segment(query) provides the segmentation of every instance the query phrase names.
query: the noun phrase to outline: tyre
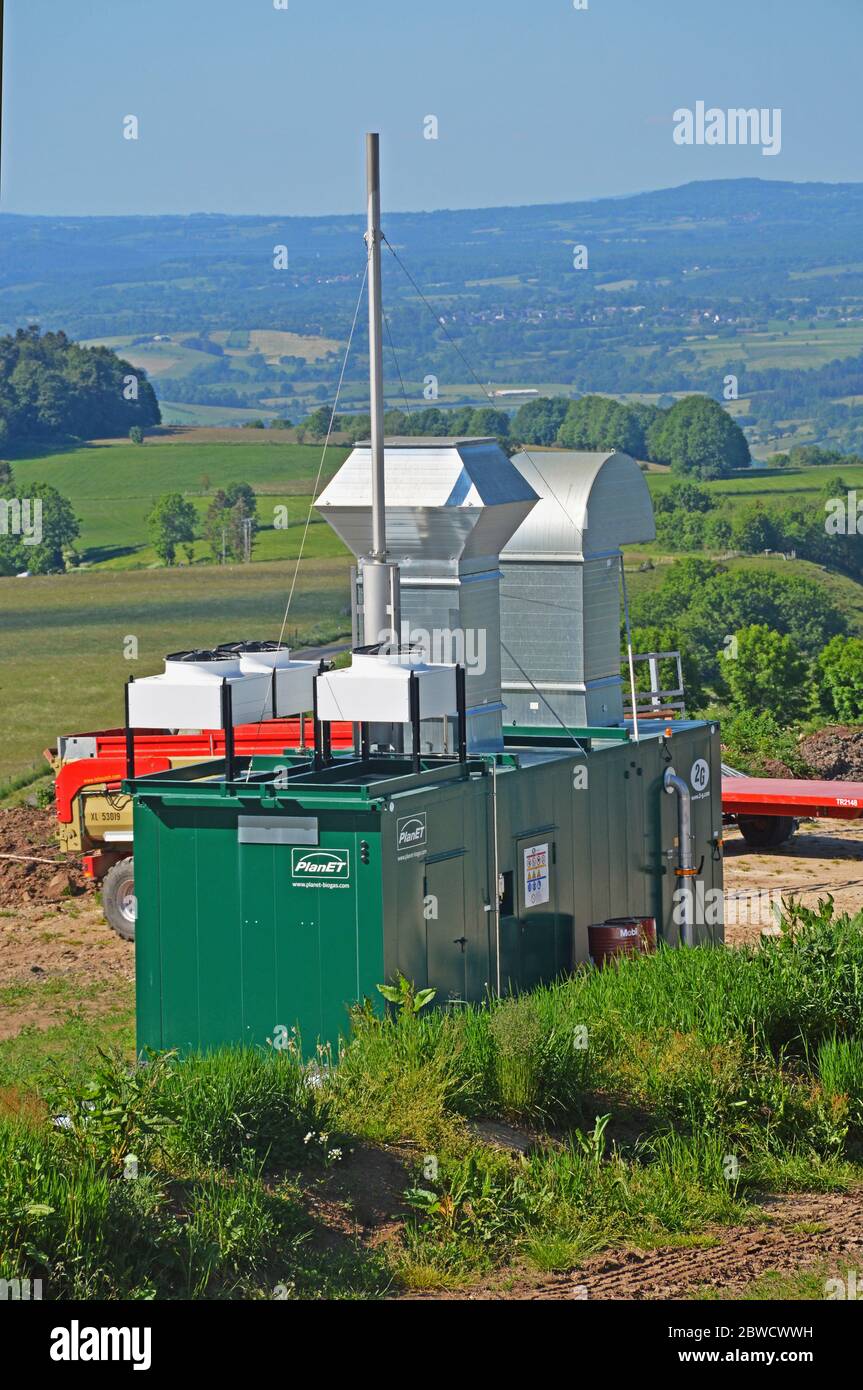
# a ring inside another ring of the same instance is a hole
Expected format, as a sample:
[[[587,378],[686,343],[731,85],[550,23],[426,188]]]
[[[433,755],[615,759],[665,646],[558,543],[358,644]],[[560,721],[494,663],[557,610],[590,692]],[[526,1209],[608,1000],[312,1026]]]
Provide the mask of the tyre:
[[[134,859],[130,856],[119,861],[112,866],[103,879],[102,890],[102,900],[103,912],[110,927],[124,940],[134,941],[137,910],[137,903],[134,890]]]
[[[779,846],[792,836],[796,828],[795,819],[788,817],[764,816],[737,816],[737,823],[746,843],[753,848],[774,848]]]

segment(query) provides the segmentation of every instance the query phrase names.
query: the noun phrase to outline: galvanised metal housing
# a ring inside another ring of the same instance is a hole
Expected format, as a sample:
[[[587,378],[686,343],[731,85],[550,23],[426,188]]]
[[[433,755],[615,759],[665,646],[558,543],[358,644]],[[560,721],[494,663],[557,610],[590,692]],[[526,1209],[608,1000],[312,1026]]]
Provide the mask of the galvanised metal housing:
[[[501,730],[499,556],[502,548],[526,519],[538,496],[493,438],[387,439],[385,453],[387,555],[399,565],[403,645],[413,644],[432,662],[458,662],[466,667],[468,750],[493,751],[502,748]],[[371,454],[369,445],[356,447],[317,500],[320,513],[359,560],[369,552],[372,537]],[[364,632],[360,603],[358,645],[379,641],[378,634]],[[445,745],[430,738],[424,751],[442,751]]]
[[[655,539],[653,509],[647,485],[637,464],[627,454],[538,450],[516,454],[511,461],[541,499],[501,551],[501,591],[502,691],[506,707],[505,722],[538,727],[563,724],[612,725],[623,721],[619,636],[620,616],[619,567],[622,544]]]

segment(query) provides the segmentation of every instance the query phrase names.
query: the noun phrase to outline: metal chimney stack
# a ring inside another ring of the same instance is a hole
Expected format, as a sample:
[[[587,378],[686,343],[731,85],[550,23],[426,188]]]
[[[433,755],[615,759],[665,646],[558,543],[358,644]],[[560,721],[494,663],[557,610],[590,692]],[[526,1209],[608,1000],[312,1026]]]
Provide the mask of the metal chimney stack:
[[[366,137],[367,207],[368,290],[372,485],[372,540],[370,553],[363,558],[363,572],[367,642],[397,643],[400,628],[398,567],[387,558],[385,486],[381,258],[379,134],[369,132]]]

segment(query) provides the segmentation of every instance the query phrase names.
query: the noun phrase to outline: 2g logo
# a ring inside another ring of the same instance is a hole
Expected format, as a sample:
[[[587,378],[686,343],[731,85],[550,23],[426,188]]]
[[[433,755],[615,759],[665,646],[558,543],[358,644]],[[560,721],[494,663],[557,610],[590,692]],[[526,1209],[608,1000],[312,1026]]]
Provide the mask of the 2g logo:
[[[710,779],[710,770],[709,765],[705,759],[699,758],[693,763],[690,774],[690,783],[694,791],[701,793],[706,792]]]

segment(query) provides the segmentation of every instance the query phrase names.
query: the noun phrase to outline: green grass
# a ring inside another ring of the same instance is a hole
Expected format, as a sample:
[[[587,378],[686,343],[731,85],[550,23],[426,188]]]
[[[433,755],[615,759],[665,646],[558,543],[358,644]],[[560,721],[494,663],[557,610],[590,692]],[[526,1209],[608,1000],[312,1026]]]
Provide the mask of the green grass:
[[[375,1297],[385,1292],[392,1276],[382,1256],[342,1243],[339,1249],[313,1247],[314,1223],[297,1180],[301,1169],[309,1182],[329,1159],[318,1145],[304,1143],[305,1136],[326,1124],[326,1101],[312,1089],[295,1057],[227,1054],[174,1066],[169,1056],[136,1071],[103,1056],[86,1083],[57,1081],[47,1095],[52,1113],[66,1116],[61,1129],[35,1108],[0,1116],[0,1160],[5,1176],[0,1199],[0,1276],[42,1278],[46,1298],[268,1298]]]
[[[292,561],[261,564],[128,571],[86,572],[0,581],[0,699],[3,707],[4,735],[0,752],[0,778],[10,777],[35,760],[60,734],[118,727],[123,721],[123,686],[130,675],[143,676],[162,670],[162,658],[170,651],[240,637],[278,636],[294,571]],[[285,635],[294,646],[324,643],[350,634],[348,571],[344,560],[312,558],[303,562]],[[130,635],[138,640],[138,660],[124,659],[124,644]]]
[[[28,988],[44,990],[45,1013],[52,1019],[45,1027],[28,1027],[0,1042],[0,1112],[3,1096],[15,1092],[26,1094],[43,1090],[56,1067],[68,1077],[83,1083],[98,1061],[100,1048],[111,1048],[130,1061],[134,1056],[134,986],[130,983],[95,983],[88,987],[74,981],[55,982],[46,990],[50,982]],[[20,1009],[23,1000],[19,998],[14,1001]]]
[[[248,482],[258,494],[261,525],[272,527],[273,507],[283,502],[289,506],[289,521],[304,519],[323,446],[282,443],[276,435],[261,442],[188,443],[149,441],[142,446],[115,443],[93,444],[14,462],[15,483],[23,488],[41,481],[49,482],[71,500],[82,529],[76,545],[85,561],[113,566],[157,563],[150,546],[146,518],[159,496],[178,490],[193,501],[202,520],[214,492],[236,482]],[[302,527],[289,525],[289,531],[260,536],[255,549],[259,558],[285,557],[295,553]],[[317,518],[322,538],[309,538],[318,548],[308,553],[345,553],[332,532]],[[333,445],[328,451],[323,481],[331,477],[346,455],[346,449]],[[199,540],[195,547],[196,559],[210,555],[207,546]],[[324,529],[331,539],[323,541]]]
[[[732,1292],[716,1289],[700,1289],[691,1296],[698,1300],[765,1301],[769,1302],[792,1301],[823,1301],[827,1296],[827,1282],[831,1279],[847,1279],[848,1270],[844,1268],[833,1269],[825,1265],[819,1265],[814,1268],[790,1272],[768,1271],[740,1289]]]
[[[88,567],[111,569],[154,566],[160,563],[150,543],[146,518],[158,497],[167,491],[180,491],[193,502],[199,517],[199,534],[214,491],[240,481],[249,482],[258,494],[259,531],[254,548],[255,560],[286,559],[297,555],[323,446],[294,445],[273,441],[246,443],[241,439],[235,443],[196,443],[96,444],[14,463],[14,477],[19,486],[48,480],[72,501],[82,531],[75,545]],[[304,552],[311,557],[347,555],[342,543],[315,512]],[[324,480],[330,477],[347,454],[337,446],[328,450]],[[194,561],[212,561],[209,545],[201,538],[194,543]],[[274,530],[275,507],[288,507],[288,529]]]
[[[284,412],[259,406],[241,407],[231,407],[172,402],[161,398],[159,404],[163,425],[203,426],[240,425],[251,419],[267,420],[276,418]]]
[[[149,543],[146,519],[152,502],[131,498],[120,506],[113,501],[84,502],[76,509],[87,545],[83,553],[85,568],[97,570],[162,567],[162,563]],[[305,558],[340,557],[349,560],[349,552],[318,512],[313,510],[308,533],[303,537],[312,496],[303,493],[259,494],[258,503],[258,529],[254,538],[253,559],[257,562],[297,558],[302,545]],[[214,558],[208,541],[201,539],[209,498],[193,497],[192,502],[199,516],[198,538],[193,544],[193,563],[212,565]],[[275,508],[287,508],[287,527],[276,528],[275,521],[281,522],[286,513]],[[185,552],[181,547],[177,555],[181,566],[187,564]]]
[[[41,758],[30,767],[0,782],[0,807],[6,808],[19,804],[46,786],[53,786],[47,782],[48,777],[54,774]]]
[[[10,778],[35,775],[42,749],[53,744],[58,734],[116,726],[122,722],[122,687],[130,674],[141,676],[159,671],[165,652],[240,636],[278,635],[311,500],[311,487],[321,456],[321,445],[295,445],[256,433],[252,441],[190,443],[166,442],[93,444],[14,462],[14,476],[20,486],[46,479],[72,500],[83,529],[77,545],[86,562],[82,569],[64,575],[0,579],[0,694],[4,711],[4,737],[0,751],[0,798],[13,789],[2,784]],[[203,539],[195,541],[193,566],[161,567],[149,542],[145,518],[159,494],[178,489],[191,498],[202,520],[214,491],[236,481],[248,481],[258,492],[259,527],[251,565],[216,566]],[[294,645],[326,642],[349,634],[348,553],[326,523],[313,512],[286,635]],[[342,447],[329,450],[325,476],[330,476],[347,454]],[[125,637],[138,639],[138,661],[123,659]],[[275,529],[275,506],[287,506],[288,529]]]
[[[733,477],[702,484],[711,495],[721,499],[721,508],[733,510],[743,504],[759,500],[769,503],[780,503],[784,501],[803,501],[807,497],[817,498],[822,494],[827,480],[839,475],[853,488],[863,488],[863,466],[840,463],[833,466],[777,469],[762,468],[736,473]],[[670,472],[653,472],[645,474],[650,492],[654,497],[669,490],[678,479]]]

